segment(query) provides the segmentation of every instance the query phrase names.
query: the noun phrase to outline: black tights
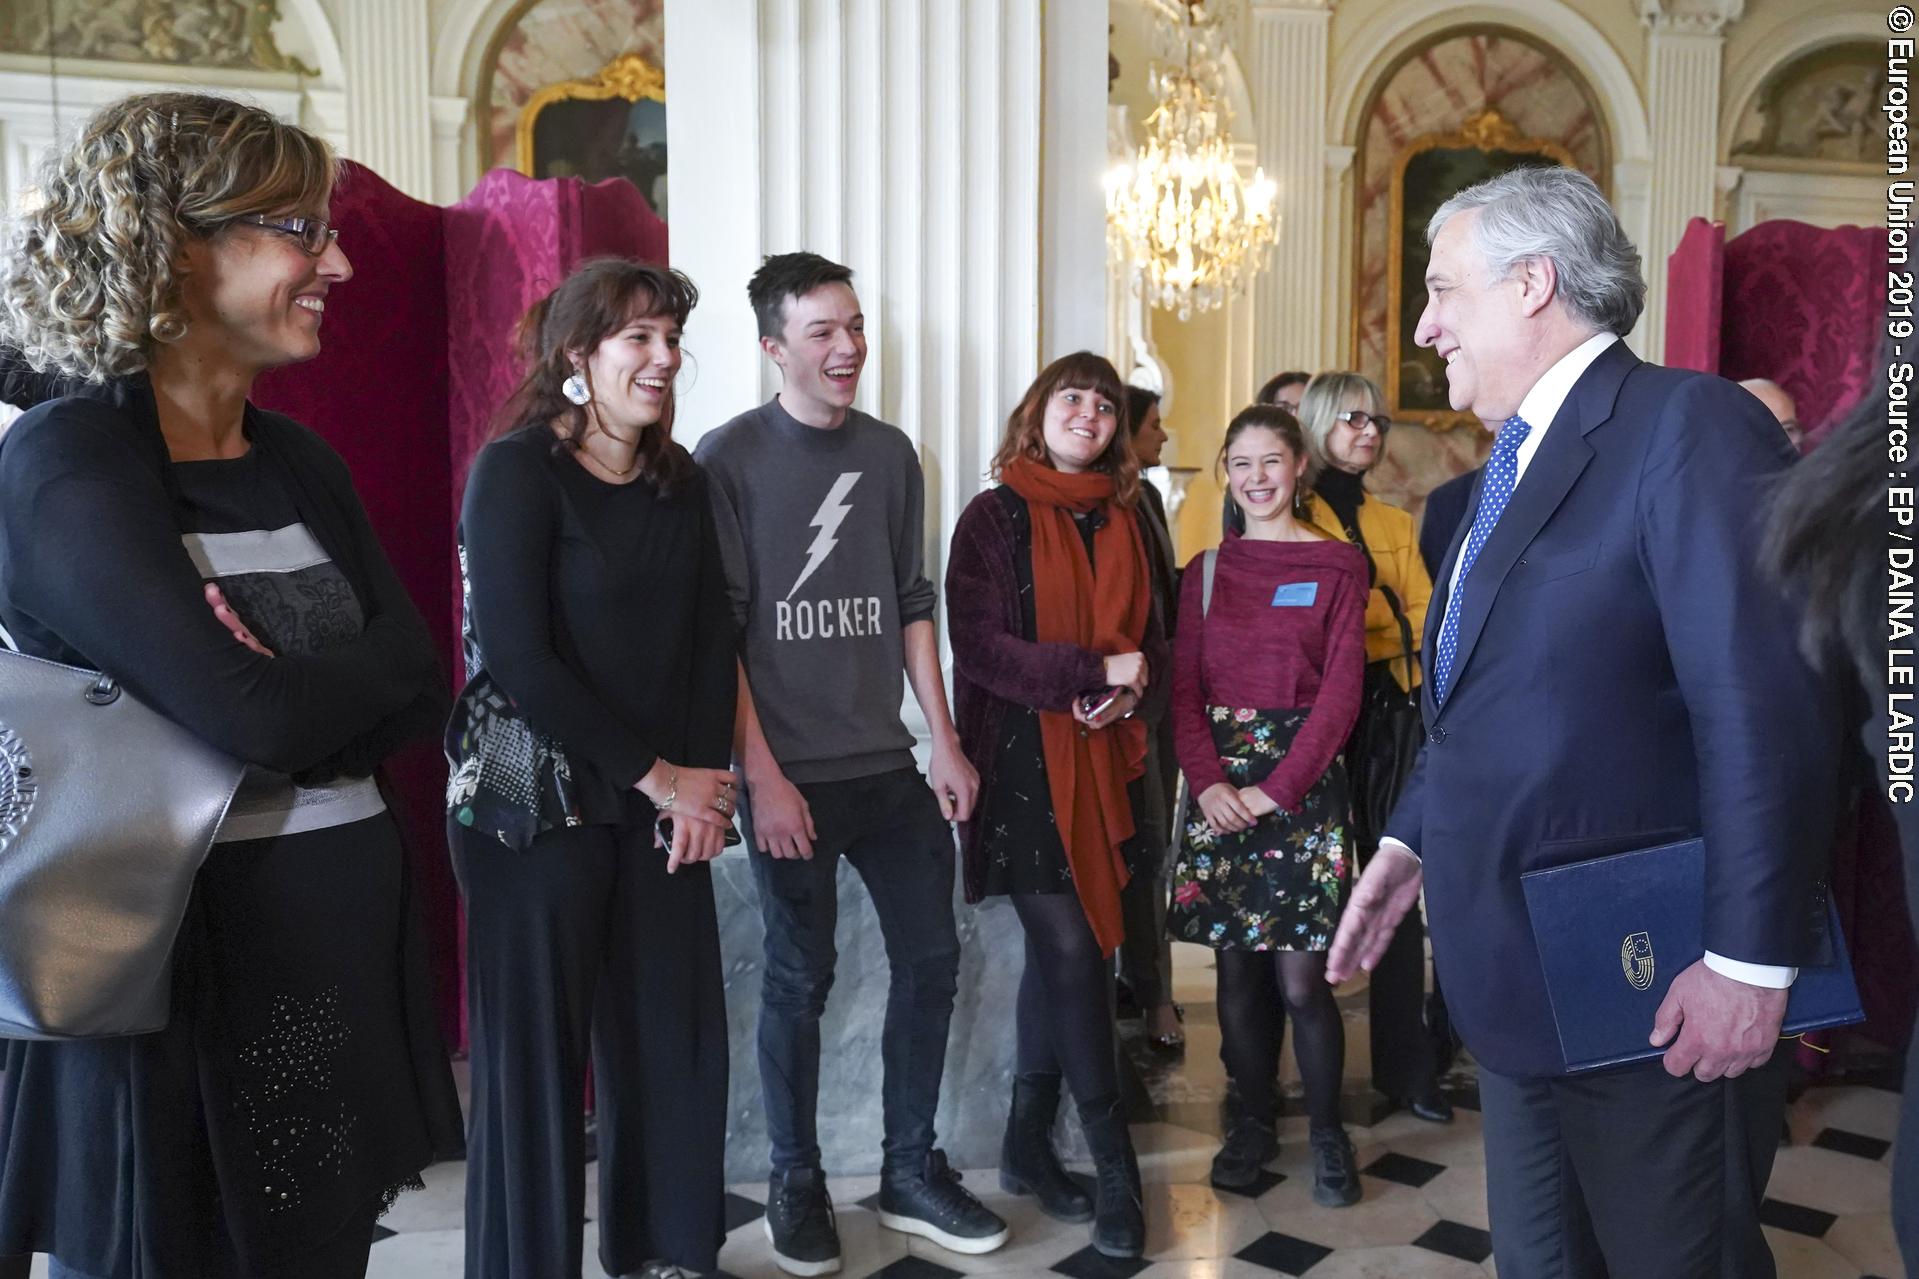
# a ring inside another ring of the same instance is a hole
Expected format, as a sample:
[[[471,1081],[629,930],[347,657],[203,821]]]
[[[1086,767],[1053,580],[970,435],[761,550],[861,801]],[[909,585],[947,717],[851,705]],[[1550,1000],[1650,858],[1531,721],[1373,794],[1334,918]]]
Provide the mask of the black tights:
[[[1063,1074],[1083,1118],[1105,1114],[1118,1099],[1118,1079],[1111,1006],[1110,961],[1100,950],[1076,893],[1016,893],[1010,896],[1025,933],[1025,962],[1017,1003],[1017,1068],[1020,1074]]]
[[[1217,1010],[1221,1034],[1221,1058],[1249,1117],[1271,1123],[1277,1116],[1277,1099],[1274,1089],[1284,1031],[1284,1017],[1291,1017],[1295,1031],[1295,1049],[1313,1126],[1338,1126],[1345,1044],[1343,1022],[1325,973],[1326,952],[1226,950],[1217,951]]]

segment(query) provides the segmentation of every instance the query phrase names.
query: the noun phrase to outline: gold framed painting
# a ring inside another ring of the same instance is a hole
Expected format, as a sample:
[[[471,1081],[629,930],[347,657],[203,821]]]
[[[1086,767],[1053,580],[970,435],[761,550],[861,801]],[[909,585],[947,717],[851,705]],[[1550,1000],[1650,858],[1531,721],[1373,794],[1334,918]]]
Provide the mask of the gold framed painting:
[[[664,71],[637,54],[625,54],[609,63],[593,78],[550,85],[530,98],[519,115],[516,134],[518,169],[532,178],[576,176],[591,182],[624,177],[638,188],[662,219],[666,218],[667,148]]]
[[[1420,136],[1403,147],[1396,158],[1390,190],[1386,389],[1391,415],[1400,422],[1418,422],[1432,430],[1445,431],[1476,419],[1449,406],[1445,365],[1432,350],[1418,347],[1413,339],[1426,299],[1424,276],[1430,259],[1424,228],[1442,203],[1470,185],[1521,166],[1574,165],[1573,155],[1560,143],[1521,135],[1497,110],[1489,109],[1472,116],[1455,132]]]

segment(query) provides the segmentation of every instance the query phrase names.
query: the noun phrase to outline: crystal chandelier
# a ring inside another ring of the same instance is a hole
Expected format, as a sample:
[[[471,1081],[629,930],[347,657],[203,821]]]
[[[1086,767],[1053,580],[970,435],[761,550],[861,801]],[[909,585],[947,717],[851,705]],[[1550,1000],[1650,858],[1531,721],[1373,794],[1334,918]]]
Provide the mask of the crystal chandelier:
[[[1171,19],[1181,53],[1179,62],[1155,62],[1150,75],[1158,105],[1145,122],[1147,137],[1132,162],[1111,169],[1105,181],[1109,236],[1113,250],[1139,268],[1138,289],[1154,305],[1189,320],[1193,312],[1217,308],[1252,283],[1277,235],[1276,189],[1260,170],[1249,184],[1242,177],[1233,158],[1230,111],[1221,84],[1216,53],[1221,24],[1206,14],[1204,0],[1185,0],[1183,14],[1173,18],[1169,0],[1159,0],[1157,7]]]

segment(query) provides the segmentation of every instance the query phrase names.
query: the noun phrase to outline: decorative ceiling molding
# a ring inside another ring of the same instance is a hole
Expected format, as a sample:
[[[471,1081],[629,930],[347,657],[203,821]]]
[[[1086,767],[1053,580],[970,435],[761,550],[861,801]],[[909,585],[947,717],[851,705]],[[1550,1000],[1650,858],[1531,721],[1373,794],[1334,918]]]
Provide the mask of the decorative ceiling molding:
[[[1657,34],[1722,36],[1726,27],[1743,17],[1746,0],[1638,0],[1639,16],[1648,29]]]

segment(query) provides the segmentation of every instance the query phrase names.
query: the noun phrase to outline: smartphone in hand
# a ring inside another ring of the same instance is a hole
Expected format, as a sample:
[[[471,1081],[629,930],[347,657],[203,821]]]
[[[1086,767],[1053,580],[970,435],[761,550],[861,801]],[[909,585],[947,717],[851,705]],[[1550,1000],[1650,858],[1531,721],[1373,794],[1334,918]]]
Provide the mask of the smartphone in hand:
[[[1119,687],[1110,687],[1101,691],[1082,695],[1079,700],[1079,707],[1085,718],[1097,720],[1115,705],[1125,690]]]

